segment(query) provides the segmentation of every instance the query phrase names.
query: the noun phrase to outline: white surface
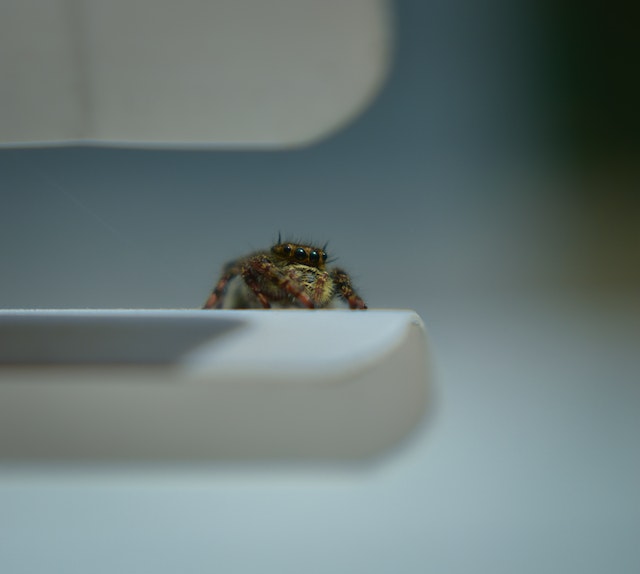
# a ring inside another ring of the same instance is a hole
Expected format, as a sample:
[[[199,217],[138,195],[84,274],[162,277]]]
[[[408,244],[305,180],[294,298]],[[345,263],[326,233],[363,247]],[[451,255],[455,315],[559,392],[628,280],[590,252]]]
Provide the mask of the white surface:
[[[0,548],[6,572],[51,572],[52,566],[71,574],[129,572],[206,574],[220,569],[233,574],[259,572],[279,574],[365,572],[375,574],[439,572],[461,574],[472,572],[525,573],[636,574],[640,569],[640,551],[636,542],[640,526],[640,458],[638,451],[640,394],[637,345],[640,323],[637,299],[617,295],[598,301],[572,293],[534,297],[501,292],[500,296],[438,298],[425,312],[433,341],[438,375],[436,413],[413,439],[379,464],[334,467],[266,463],[250,465],[215,464],[197,470],[173,467],[138,473],[126,467],[69,468],[4,466],[0,478]]]
[[[207,0],[109,0],[8,0],[0,5],[0,75],[3,79],[0,94],[0,146],[89,141],[95,143],[166,146],[289,146],[317,139],[337,129],[367,105],[385,77],[389,61],[390,26],[387,0]]]
[[[116,460],[143,461],[294,458],[311,460],[358,459],[382,454],[412,431],[426,410],[427,350],[422,321],[411,311],[141,311],[0,311],[0,438],[0,460]]]

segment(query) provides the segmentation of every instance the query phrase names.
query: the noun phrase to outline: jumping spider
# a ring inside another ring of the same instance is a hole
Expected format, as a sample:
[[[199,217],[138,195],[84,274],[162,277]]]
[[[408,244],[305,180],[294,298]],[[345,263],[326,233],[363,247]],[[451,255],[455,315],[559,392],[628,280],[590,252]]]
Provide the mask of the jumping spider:
[[[269,251],[259,251],[242,258],[229,262],[224,268],[223,273],[203,307],[205,309],[236,308],[270,308],[274,305],[283,308],[324,308],[332,306],[336,298],[344,300],[351,309],[368,309],[365,304],[352,287],[349,275],[340,268],[326,268],[327,256],[325,249],[308,245],[289,242],[282,242],[279,236],[278,241]]]

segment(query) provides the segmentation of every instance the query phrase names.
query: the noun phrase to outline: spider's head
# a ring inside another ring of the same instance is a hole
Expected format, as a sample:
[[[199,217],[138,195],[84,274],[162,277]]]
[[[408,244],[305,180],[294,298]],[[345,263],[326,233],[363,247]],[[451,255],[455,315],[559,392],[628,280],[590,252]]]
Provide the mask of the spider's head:
[[[327,255],[324,249],[316,247],[287,242],[283,243],[279,242],[271,248],[272,253],[278,257],[288,262],[301,264],[320,269],[324,268],[327,259]]]

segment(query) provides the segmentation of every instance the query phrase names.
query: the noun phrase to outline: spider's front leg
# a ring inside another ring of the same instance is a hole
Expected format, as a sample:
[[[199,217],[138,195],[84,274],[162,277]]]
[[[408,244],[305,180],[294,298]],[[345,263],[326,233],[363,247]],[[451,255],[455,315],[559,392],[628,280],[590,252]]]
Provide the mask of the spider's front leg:
[[[281,272],[267,257],[262,256],[251,259],[243,272],[243,277],[248,286],[249,286],[265,308],[270,308],[270,304],[267,297],[260,286],[258,278],[268,282],[279,291],[294,298],[299,302],[301,306],[311,309],[315,308],[315,305],[306,292],[303,285],[291,277]]]
[[[205,309],[218,309],[222,306],[227,286],[230,281],[241,273],[241,269],[242,267],[239,261],[233,261],[226,265],[222,276],[218,281],[214,289],[202,308]]]
[[[251,268],[247,267],[242,271],[242,277],[245,283],[251,290],[257,298],[261,304],[264,309],[270,309],[271,305],[268,299],[261,288],[260,284],[256,277],[252,272]]]
[[[361,298],[355,291],[351,283],[351,279],[347,273],[341,269],[334,269],[332,272],[332,278],[338,290],[339,295],[346,301],[351,309],[367,309],[367,306]]]

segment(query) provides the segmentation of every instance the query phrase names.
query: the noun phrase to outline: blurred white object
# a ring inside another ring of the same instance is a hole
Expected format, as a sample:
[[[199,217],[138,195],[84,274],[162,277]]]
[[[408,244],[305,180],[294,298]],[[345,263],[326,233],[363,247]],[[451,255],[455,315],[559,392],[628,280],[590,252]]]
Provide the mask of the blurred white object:
[[[0,311],[0,460],[192,460],[284,458],[307,459],[360,459],[382,454],[414,430],[425,411],[429,370],[424,325],[413,311],[127,311],[50,311]]]
[[[384,80],[389,61],[391,27],[388,0],[180,0],[6,0],[0,4],[0,145],[9,146],[83,142],[106,144],[169,146],[288,146],[310,142],[334,131],[368,105]]]

